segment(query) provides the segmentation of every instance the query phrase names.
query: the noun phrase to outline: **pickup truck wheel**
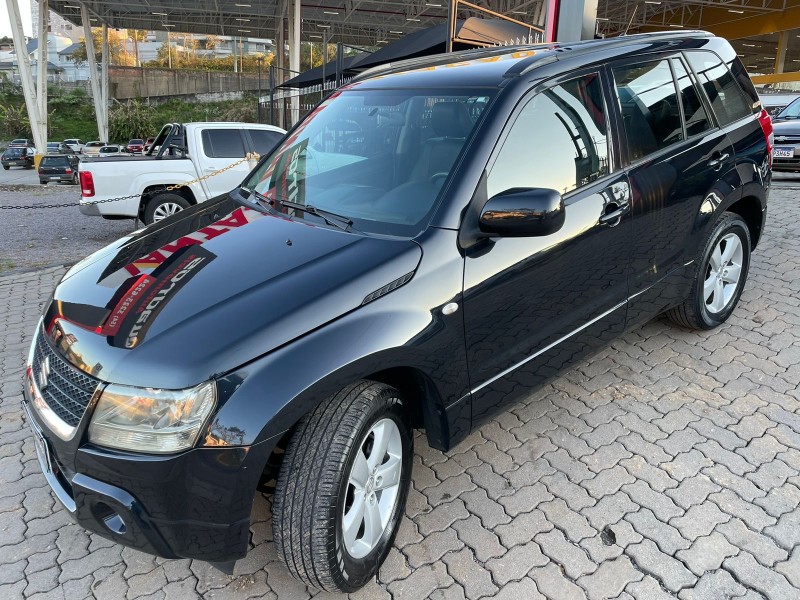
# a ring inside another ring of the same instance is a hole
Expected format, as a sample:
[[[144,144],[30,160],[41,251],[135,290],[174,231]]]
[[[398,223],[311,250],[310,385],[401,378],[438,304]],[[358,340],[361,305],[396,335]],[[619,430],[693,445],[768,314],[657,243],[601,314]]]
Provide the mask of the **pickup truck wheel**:
[[[407,410],[399,392],[390,386],[376,382],[362,381],[345,388],[323,402],[299,423],[288,444],[277,482],[273,505],[273,534],[278,554],[295,577],[313,587],[329,591],[354,592],[373,578],[390,549],[403,515],[409,488],[412,463],[413,439]]]
[[[164,193],[156,196],[149,200],[144,211],[144,224],[149,225],[168,217],[189,207],[190,203],[184,198],[178,194]]]
[[[695,263],[692,289],[689,296],[683,304],[668,311],[667,316],[678,325],[693,329],[711,329],[718,326],[727,320],[737,305],[747,278],[749,268],[751,245],[748,227],[741,217],[733,213],[725,212],[715,225],[702,252]]]

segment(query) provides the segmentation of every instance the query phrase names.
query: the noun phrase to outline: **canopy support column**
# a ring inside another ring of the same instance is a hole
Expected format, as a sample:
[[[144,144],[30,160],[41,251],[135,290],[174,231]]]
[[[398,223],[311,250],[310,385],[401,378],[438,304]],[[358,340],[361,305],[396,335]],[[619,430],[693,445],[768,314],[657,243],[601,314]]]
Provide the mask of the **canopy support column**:
[[[786,56],[788,47],[789,31],[780,31],[779,35],[776,58],[774,65],[774,74],[779,74],[784,73]]]
[[[292,77],[300,73],[300,38],[301,18],[300,14],[301,0],[290,0],[288,15],[289,53],[289,69]],[[293,95],[291,98],[291,106],[290,125],[294,125],[299,119],[299,95]]]
[[[102,46],[101,69],[101,94],[103,110],[102,118],[104,131],[108,132],[109,83],[109,70],[110,52],[108,26],[105,22],[102,26]],[[101,137],[101,141],[108,144],[110,140],[107,132],[105,137]]]
[[[81,20],[83,24],[89,74],[98,130],[98,139],[101,141],[108,141],[108,136],[107,125],[103,116],[103,97],[97,69],[98,66],[92,33],[91,22],[89,12],[87,6],[81,2]]]
[[[46,141],[48,134],[48,85],[47,76],[49,57],[48,35],[49,23],[49,0],[39,0],[38,45],[38,71],[36,84],[38,97],[38,109],[39,115],[35,126],[40,130],[40,136]],[[46,152],[46,144],[44,148],[37,146],[42,154]],[[31,125],[34,126],[32,121]]]
[[[22,86],[35,146],[41,152],[46,151],[46,140],[41,134],[41,129],[35,125],[40,122],[39,109],[36,98],[36,92],[34,84],[30,59],[27,50],[27,46],[23,31],[19,8],[17,0],[6,0],[7,8],[11,21],[13,38],[16,51]]]

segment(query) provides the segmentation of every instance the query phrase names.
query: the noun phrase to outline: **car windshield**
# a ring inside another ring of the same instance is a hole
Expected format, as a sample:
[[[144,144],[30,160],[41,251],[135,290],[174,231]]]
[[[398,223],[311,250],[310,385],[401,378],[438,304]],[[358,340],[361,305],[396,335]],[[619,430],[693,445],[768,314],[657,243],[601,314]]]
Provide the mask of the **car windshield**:
[[[276,209],[294,216],[319,222],[324,218],[281,205],[283,201],[304,204],[349,218],[358,231],[390,235],[415,236],[426,224],[435,207],[441,189],[493,93],[489,90],[363,90],[355,89],[334,93],[314,110],[270,155],[252,174],[243,187],[271,201]]]
[[[775,119],[796,119],[800,118],[800,98],[797,98],[776,115]]]

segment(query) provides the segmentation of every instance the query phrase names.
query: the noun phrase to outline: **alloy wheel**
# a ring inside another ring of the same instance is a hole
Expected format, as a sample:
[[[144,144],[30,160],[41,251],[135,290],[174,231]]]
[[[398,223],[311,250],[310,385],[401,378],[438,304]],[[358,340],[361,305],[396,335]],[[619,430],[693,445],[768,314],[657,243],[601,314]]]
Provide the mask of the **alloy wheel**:
[[[734,297],[741,278],[744,252],[742,243],[738,235],[729,233],[718,241],[708,260],[703,288],[703,297],[706,308],[710,314],[718,314],[727,308]]]

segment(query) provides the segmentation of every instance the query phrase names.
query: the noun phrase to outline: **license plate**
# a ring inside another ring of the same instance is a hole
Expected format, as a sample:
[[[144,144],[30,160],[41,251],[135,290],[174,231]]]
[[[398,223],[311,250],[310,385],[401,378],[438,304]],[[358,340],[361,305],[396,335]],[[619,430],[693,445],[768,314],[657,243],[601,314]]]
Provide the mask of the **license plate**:
[[[773,156],[780,158],[790,158],[794,157],[794,148],[781,148],[777,147],[773,149]]]
[[[41,434],[32,426],[31,428],[34,435],[34,443],[38,459],[43,472],[47,473],[52,472],[52,466],[50,458],[50,454],[47,442]]]

